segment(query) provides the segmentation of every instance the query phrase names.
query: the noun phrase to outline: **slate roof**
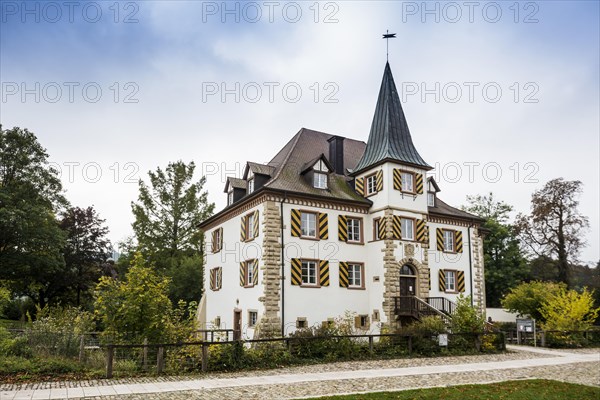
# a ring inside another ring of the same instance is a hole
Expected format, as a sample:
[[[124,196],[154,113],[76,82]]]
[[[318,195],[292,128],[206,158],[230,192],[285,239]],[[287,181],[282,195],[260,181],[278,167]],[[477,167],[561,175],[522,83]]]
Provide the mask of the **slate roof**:
[[[435,207],[428,207],[428,212],[431,214],[435,214],[452,217],[470,220],[480,221],[480,222],[485,220],[478,216],[456,208],[449,205],[441,200],[436,196]]]
[[[273,176],[274,171],[273,167],[268,165],[256,163],[254,162],[247,162],[248,166],[250,170],[254,174],[258,174],[270,176]]]
[[[233,188],[247,189],[246,188],[246,181],[242,179],[233,177],[227,177],[227,181],[225,187],[224,192],[228,192],[229,187],[227,186],[231,186]]]
[[[394,81],[389,63],[386,63],[383,78],[369,136],[365,152],[356,166],[353,176],[368,168],[386,160],[393,160],[427,169],[432,169],[419,154],[414,146]]]

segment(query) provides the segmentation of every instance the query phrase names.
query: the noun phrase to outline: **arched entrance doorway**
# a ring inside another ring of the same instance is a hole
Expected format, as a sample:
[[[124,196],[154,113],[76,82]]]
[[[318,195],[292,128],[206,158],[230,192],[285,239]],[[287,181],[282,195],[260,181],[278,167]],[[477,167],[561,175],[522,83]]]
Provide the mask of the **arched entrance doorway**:
[[[412,297],[417,295],[416,288],[416,274],[414,268],[410,265],[406,264],[401,267],[400,272],[400,303],[399,305],[400,311],[410,311],[412,307]]]

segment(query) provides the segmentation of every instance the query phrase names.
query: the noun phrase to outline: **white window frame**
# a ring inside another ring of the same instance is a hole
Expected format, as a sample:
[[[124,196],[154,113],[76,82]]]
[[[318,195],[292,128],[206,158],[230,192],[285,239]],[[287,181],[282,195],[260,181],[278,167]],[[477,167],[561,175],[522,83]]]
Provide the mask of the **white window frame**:
[[[248,327],[255,327],[258,321],[258,312],[255,310],[249,310],[248,313]]]
[[[254,211],[246,216],[246,240],[249,241],[254,239]]]
[[[456,292],[456,277],[457,275],[455,270],[444,270],[444,272],[446,284],[445,283],[446,288],[445,292]]]
[[[376,174],[368,175],[365,179],[365,188],[366,194],[367,196],[372,195],[377,193],[377,187]]]
[[[318,277],[317,262],[313,260],[301,260],[301,273],[302,285],[311,286],[318,286]]]
[[[350,242],[360,243],[362,241],[361,232],[361,226],[362,220],[359,218],[347,218],[347,241]]]
[[[245,286],[254,286],[253,281],[254,266],[257,261],[255,260],[247,260],[245,264]]]
[[[313,186],[318,189],[327,189],[328,187],[328,177],[326,173],[320,172],[314,172],[313,175]]]
[[[250,194],[254,192],[254,179],[253,177],[249,179],[248,180],[248,194]]]
[[[348,263],[348,288],[363,288],[364,279],[363,278],[363,265],[358,263]]]
[[[228,205],[232,205],[233,204],[233,200],[234,196],[233,190],[230,190],[228,193]]]
[[[301,212],[301,237],[310,238],[317,238],[317,214],[310,212]],[[311,236],[311,228],[314,228],[314,232]]]
[[[428,192],[427,195],[427,205],[430,207],[435,207],[435,193],[433,192]]]
[[[214,238],[213,248],[215,249],[215,253],[220,251],[222,248],[221,228],[217,228],[215,231],[213,238]]]
[[[402,191],[405,192],[414,193],[414,174],[411,172],[405,171],[401,171],[401,173]]]
[[[456,231],[443,229],[443,235],[444,251],[447,252],[454,252],[455,250],[455,241],[456,236],[455,232]]]
[[[415,230],[415,223],[414,219],[410,218],[406,218],[402,217],[401,220],[401,232],[402,240],[414,240]],[[409,222],[410,222],[410,230],[409,230],[407,225],[404,225]],[[407,235],[408,232],[410,232],[410,235]]]

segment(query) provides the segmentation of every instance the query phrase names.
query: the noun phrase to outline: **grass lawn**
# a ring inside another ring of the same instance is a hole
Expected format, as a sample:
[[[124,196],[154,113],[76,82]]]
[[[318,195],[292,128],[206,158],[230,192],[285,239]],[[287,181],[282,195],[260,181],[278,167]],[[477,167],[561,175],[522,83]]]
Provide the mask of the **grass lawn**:
[[[465,385],[450,387],[375,393],[342,396],[324,397],[319,399],[342,400],[421,400],[463,400],[467,399],[484,400],[494,400],[498,399],[517,400],[600,400],[600,388],[548,380],[524,380],[522,381],[509,381],[491,384],[479,385]]]

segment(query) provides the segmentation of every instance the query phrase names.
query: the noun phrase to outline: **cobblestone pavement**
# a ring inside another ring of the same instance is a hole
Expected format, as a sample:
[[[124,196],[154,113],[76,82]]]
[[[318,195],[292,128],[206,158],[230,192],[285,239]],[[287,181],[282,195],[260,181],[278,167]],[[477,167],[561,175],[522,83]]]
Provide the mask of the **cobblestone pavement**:
[[[192,399],[285,399],[347,393],[381,391],[475,383],[482,383],[515,379],[543,378],[590,385],[600,386],[600,353],[598,349],[556,351],[528,349],[524,348],[516,352],[494,355],[409,359],[325,364],[273,370],[226,374],[176,377],[50,383],[18,386],[5,385],[0,387],[0,400],[34,399],[81,398],[112,400],[146,400],[163,399],[167,400]]]

